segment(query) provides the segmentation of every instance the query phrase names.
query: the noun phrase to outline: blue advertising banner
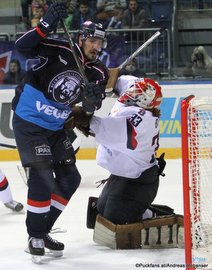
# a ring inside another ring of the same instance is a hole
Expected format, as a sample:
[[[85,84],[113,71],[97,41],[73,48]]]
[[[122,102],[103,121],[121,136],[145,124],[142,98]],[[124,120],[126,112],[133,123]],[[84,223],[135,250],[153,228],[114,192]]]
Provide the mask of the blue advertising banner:
[[[168,98],[163,98],[163,101],[161,105],[161,109],[160,128],[160,136],[165,138],[166,137],[172,138],[177,137],[181,137],[181,114],[180,110],[181,102],[183,98],[167,97]]]

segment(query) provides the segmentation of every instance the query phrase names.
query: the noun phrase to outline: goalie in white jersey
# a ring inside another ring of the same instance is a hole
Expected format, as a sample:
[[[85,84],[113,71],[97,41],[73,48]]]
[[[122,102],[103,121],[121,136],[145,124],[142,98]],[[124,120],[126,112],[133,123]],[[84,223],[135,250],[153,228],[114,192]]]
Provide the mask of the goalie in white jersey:
[[[117,89],[122,92],[122,88],[126,90],[124,94],[120,96],[113,107],[109,116],[105,118],[93,117],[90,123],[91,132],[95,133],[95,138],[100,145],[99,145],[97,153],[97,163],[115,175],[132,179],[137,179],[146,170],[156,165],[155,153],[159,146],[159,120],[160,112],[158,108],[162,100],[161,87],[154,81],[150,78],[129,80],[127,84],[123,84],[122,80],[126,81],[126,76],[120,76],[117,85]],[[131,76],[127,76],[130,79],[134,78]]]
[[[98,165],[108,170],[111,174],[106,183],[97,201],[97,205],[98,213],[115,224],[123,224],[136,222],[141,220],[144,213],[149,207],[156,196],[159,184],[159,177],[163,169],[158,167],[158,161],[155,156],[156,152],[159,147],[159,125],[160,111],[159,107],[162,101],[162,97],[161,88],[158,83],[149,78],[139,78],[127,75],[124,75],[119,77],[116,87],[117,91],[122,94],[113,107],[108,117],[101,118],[93,115],[90,121],[88,130],[95,135],[95,139],[99,144],[96,158]],[[82,130],[82,123],[78,123],[76,118],[76,126]]]
[[[113,107],[109,116],[105,118],[93,117],[90,123],[90,130],[95,134],[95,138],[99,144],[96,160],[99,165],[108,170],[111,174],[97,201],[97,208],[99,213],[104,217],[116,224],[123,224],[136,222],[141,220],[143,214],[149,207],[156,196],[159,184],[159,169],[155,155],[159,147],[159,122],[160,112],[159,107],[161,103],[162,99],[161,87],[154,80],[147,78],[141,79],[128,76],[122,76],[118,78],[117,87],[117,91],[123,93],[118,99]]]

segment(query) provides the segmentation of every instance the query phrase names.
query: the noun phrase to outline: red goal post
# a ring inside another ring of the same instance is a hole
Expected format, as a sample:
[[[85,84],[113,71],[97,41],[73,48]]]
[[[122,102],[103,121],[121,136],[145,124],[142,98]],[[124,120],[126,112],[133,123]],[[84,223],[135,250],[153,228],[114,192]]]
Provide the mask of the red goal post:
[[[185,248],[185,257],[186,269],[212,269],[212,97],[196,97],[191,95],[181,101],[181,122],[182,144],[182,163],[184,212],[184,226]]]

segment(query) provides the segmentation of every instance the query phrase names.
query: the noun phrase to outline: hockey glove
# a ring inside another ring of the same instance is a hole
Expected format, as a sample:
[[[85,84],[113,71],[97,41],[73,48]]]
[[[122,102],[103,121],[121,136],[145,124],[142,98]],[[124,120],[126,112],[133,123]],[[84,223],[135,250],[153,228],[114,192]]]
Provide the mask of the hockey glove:
[[[41,18],[39,23],[38,26],[40,29],[44,34],[48,34],[54,30],[55,30],[60,19],[66,18],[68,16],[65,4],[63,3],[55,3],[50,6],[45,15]]]
[[[162,153],[158,159],[157,157],[159,170],[159,175],[164,176],[166,175],[163,173],[163,172],[165,168],[166,164],[166,161],[164,159],[165,153]]]
[[[88,115],[80,106],[75,106],[74,105],[73,110],[70,116],[65,123],[65,129],[72,129],[76,127],[79,131],[81,131],[87,138],[89,135],[94,136],[94,134],[90,132],[90,127],[89,129],[90,121],[93,115],[91,114]]]
[[[101,84],[98,85],[92,82],[89,83],[83,86],[82,91],[82,106],[83,110],[87,112],[92,113],[96,110],[100,109],[102,104],[102,100],[104,99],[104,90]]]

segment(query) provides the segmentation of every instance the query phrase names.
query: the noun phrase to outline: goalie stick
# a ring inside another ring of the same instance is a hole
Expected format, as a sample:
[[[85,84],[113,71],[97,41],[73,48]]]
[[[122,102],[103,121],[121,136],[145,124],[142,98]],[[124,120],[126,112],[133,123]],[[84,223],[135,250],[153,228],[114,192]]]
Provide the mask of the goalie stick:
[[[110,68],[109,70],[109,74],[110,74],[108,82],[106,88],[106,92],[109,93],[112,91],[116,83],[118,77],[119,71],[125,67],[127,65],[141,52],[153,42],[157,37],[161,35],[161,33],[167,28],[163,27],[157,31],[146,41],[133,53],[121,64],[116,68]]]

